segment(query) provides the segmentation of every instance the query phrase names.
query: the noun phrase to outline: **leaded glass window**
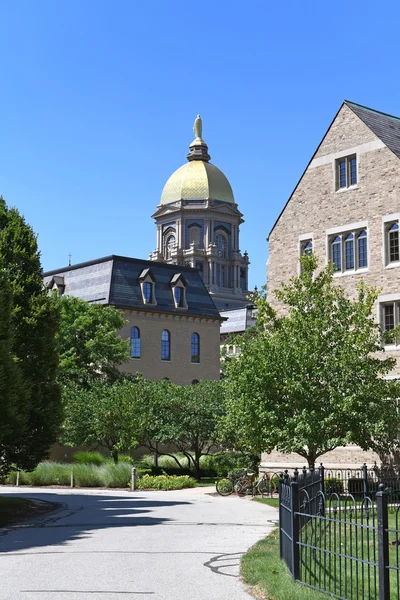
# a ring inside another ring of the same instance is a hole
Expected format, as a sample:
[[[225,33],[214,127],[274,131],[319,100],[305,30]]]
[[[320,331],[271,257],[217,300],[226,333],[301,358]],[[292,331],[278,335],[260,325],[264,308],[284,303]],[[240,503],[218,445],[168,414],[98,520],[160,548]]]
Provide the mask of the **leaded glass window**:
[[[192,333],[191,340],[191,362],[194,363],[199,363],[200,361],[200,337],[198,333]]]
[[[185,301],[184,294],[185,292],[184,288],[178,286],[174,288],[175,297],[176,305],[179,307],[184,307],[185,305]]]
[[[389,303],[391,304],[386,304],[383,306],[384,318],[384,329],[387,331],[394,329],[395,325],[395,307],[394,303]]]
[[[217,275],[217,285],[220,287],[225,287],[225,265],[221,265],[217,263],[216,267]]]
[[[305,245],[303,249],[303,254],[306,255],[311,255],[312,253],[312,241],[308,241]]]
[[[171,356],[170,347],[170,333],[167,329],[162,331],[161,344],[161,360],[169,361]]]
[[[130,340],[130,354],[131,358],[136,359],[140,359],[140,331],[138,327],[132,327],[131,329]]]
[[[332,261],[334,268],[335,271],[341,271],[341,237],[337,236],[334,240],[332,244]]]
[[[358,239],[358,264],[359,268],[363,268],[368,266],[367,245],[367,232],[364,230],[359,234]]]
[[[389,262],[396,262],[400,260],[399,251],[399,225],[397,222],[392,224],[389,230]]]
[[[353,269],[354,269],[354,235],[351,233],[346,237],[345,242],[345,266],[346,270]]]
[[[352,156],[339,159],[336,164],[337,174],[336,189],[344,189],[357,184],[357,161],[356,156]]]
[[[175,247],[176,240],[174,235],[169,235],[166,241],[166,257],[169,258],[171,257],[172,251]]]

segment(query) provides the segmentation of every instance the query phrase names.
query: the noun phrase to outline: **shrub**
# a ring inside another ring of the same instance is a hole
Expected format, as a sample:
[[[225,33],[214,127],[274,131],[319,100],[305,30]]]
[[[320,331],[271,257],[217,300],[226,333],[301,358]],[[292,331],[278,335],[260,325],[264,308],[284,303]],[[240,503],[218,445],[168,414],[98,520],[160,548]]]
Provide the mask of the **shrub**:
[[[107,465],[104,466],[99,469],[101,473],[102,486],[110,488],[124,488],[129,487],[131,478],[131,464],[123,461],[117,464]]]
[[[64,485],[70,485],[71,477],[71,465],[55,462],[45,461],[38,464],[34,471],[29,473],[29,481],[30,485],[37,486]]]
[[[188,476],[164,476],[166,475],[157,476],[145,475],[138,480],[138,489],[172,490],[176,490],[195,487],[196,480]]]
[[[339,495],[343,495],[344,491],[344,489],[343,480],[339,478],[333,477],[329,477],[331,478],[326,478],[324,481],[325,492],[326,494],[330,494],[335,493]]]
[[[350,494],[357,498],[358,497],[362,497],[364,492],[364,482],[362,478],[349,478],[347,482],[348,492]]]
[[[20,471],[19,481],[20,485],[30,485],[30,473],[24,471]],[[17,471],[11,471],[7,476],[5,479],[5,483],[9,485],[16,485],[17,475]]]
[[[102,465],[105,461],[105,458],[100,452],[79,451],[81,452],[76,452],[73,456],[73,463],[82,464]]]
[[[201,467],[214,471],[215,476],[224,476],[230,471],[241,469],[249,469],[251,461],[251,459],[241,453],[231,451],[233,452],[220,452],[203,457],[205,460]]]
[[[105,486],[104,482],[104,478],[102,476],[102,471],[103,467],[92,464],[78,464],[73,467],[74,480],[76,487],[101,487]]]

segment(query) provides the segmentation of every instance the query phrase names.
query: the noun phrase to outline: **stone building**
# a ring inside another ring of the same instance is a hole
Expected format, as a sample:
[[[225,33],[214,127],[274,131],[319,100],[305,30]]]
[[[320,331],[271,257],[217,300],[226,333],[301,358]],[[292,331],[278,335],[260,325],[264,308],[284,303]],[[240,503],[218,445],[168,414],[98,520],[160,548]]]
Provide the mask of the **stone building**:
[[[120,367],[125,372],[133,374],[139,372],[148,379],[168,379],[175,383],[190,384],[205,379],[218,380],[220,376],[220,325],[223,320],[215,306],[197,270],[189,267],[111,255],[110,256],[44,273],[44,284],[60,294],[75,296],[87,301],[116,307],[122,311],[127,322],[119,335],[130,340],[130,360]]]
[[[188,162],[176,170],[165,184],[157,210],[153,215],[156,223],[157,235],[157,246],[150,256],[151,260],[194,267],[198,270],[218,309],[225,310],[245,305],[248,292],[248,271],[249,259],[246,252],[241,253],[239,241],[240,226],[243,222],[243,216],[235,202],[231,186],[225,175],[211,163],[207,145],[202,138],[202,122],[199,115],[194,124],[195,139],[190,145],[187,157]]]
[[[400,254],[399,237],[400,215],[400,118],[383,113],[348,101],[344,101],[269,234],[269,256],[267,268],[268,291],[271,292],[299,272],[299,258],[303,253],[311,251],[317,255],[322,266],[331,260],[335,269],[334,278],[351,297],[360,278],[381,290],[375,310],[377,319],[390,338],[390,332],[400,321]],[[324,455],[324,463],[357,465],[363,462],[372,463],[379,458],[373,453],[366,453],[354,446],[343,448]],[[300,465],[304,461],[297,455],[285,456],[275,453],[263,456],[263,464],[270,466],[286,464]],[[389,355],[400,359],[400,348],[394,339],[384,348]],[[279,304],[270,293],[271,302],[279,309]],[[393,377],[400,373],[399,365]]]

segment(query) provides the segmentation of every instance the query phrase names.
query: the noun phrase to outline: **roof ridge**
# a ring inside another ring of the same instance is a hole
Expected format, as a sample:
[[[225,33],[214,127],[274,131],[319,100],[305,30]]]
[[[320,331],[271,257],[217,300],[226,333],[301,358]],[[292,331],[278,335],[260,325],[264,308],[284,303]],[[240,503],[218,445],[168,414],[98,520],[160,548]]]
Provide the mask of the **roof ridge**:
[[[348,100],[344,100],[344,103],[348,105],[353,105],[370,111],[384,116],[398,120],[400,120],[400,117],[381,111],[377,110],[361,104]]]

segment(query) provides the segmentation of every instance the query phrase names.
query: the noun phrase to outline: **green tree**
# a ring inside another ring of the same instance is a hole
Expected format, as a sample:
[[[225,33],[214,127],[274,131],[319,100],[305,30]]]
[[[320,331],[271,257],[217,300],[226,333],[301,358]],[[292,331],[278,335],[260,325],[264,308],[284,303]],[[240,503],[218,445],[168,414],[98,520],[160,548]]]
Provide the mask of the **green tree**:
[[[118,460],[118,456],[121,451],[129,451],[137,445],[136,433],[137,425],[134,409],[136,397],[145,398],[147,391],[142,378],[139,377],[135,380],[121,379],[111,384],[105,381],[99,381],[93,384],[90,389],[86,389],[73,383],[66,386],[64,391],[65,403],[65,418],[62,439],[63,444],[74,446],[83,445],[90,445],[105,446],[110,452],[116,464]]]
[[[60,357],[59,380],[63,383],[74,382],[79,385],[88,388],[96,381],[105,380],[111,384],[121,376],[118,366],[129,359],[129,342],[121,338],[118,333],[125,323],[122,313],[118,309],[97,304],[92,304],[71,296],[60,297],[54,294],[53,303],[60,311],[61,316],[58,340],[59,340]]]
[[[20,369],[12,348],[12,331],[11,324],[12,302],[12,294],[5,277],[4,272],[0,271],[0,412],[1,416],[0,427],[0,474],[7,473],[10,468],[10,461],[13,457],[15,448],[21,441],[25,429],[27,416],[26,405],[26,396]]]
[[[11,340],[12,350],[17,362],[24,389],[22,394],[18,393],[18,397],[24,399],[24,416],[19,417],[20,435],[16,441],[5,449],[2,458],[6,463],[14,462],[22,468],[31,469],[46,455],[51,444],[56,441],[62,419],[60,390],[56,380],[58,361],[58,351],[56,337],[59,321],[58,309],[52,303],[42,285],[42,271],[36,237],[33,231],[16,209],[7,207],[4,199],[0,196],[0,262],[11,293],[12,300],[11,321]]]
[[[398,381],[384,379],[394,367],[395,360],[383,357],[379,328],[372,315],[372,310],[377,298],[377,291],[360,283],[355,300],[349,300],[341,288],[333,283],[333,268],[328,266],[316,275],[317,260],[312,256],[302,258],[302,273],[276,292],[277,298],[286,306],[285,316],[278,316],[262,294],[255,300],[258,310],[257,329],[235,342],[242,346],[239,358],[226,362],[225,384],[227,403],[226,433],[235,433],[238,443],[250,449],[272,451],[275,447],[285,453],[296,452],[314,466],[316,459],[328,451],[351,442],[380,453],[388,452],[395,446],[399,423],[396,401],[400,394]]]
[[[187,460],[187,466],[171,453],[161,452],[173,457],[179,467],[192,466],[196,477],[200,479],[200,458],[215,449],[223,447],[218,430],[218,422],[224,413],[224,405],[221,385],[219,381],[200,381],[197,385],[184,386],[171,383],[167,381],[147,382],[148,394],[136,397],[135,408],[138,430],[138,436],[140,443],[154,452],[158,451],[158,443],[165,444],[184,454]]]

